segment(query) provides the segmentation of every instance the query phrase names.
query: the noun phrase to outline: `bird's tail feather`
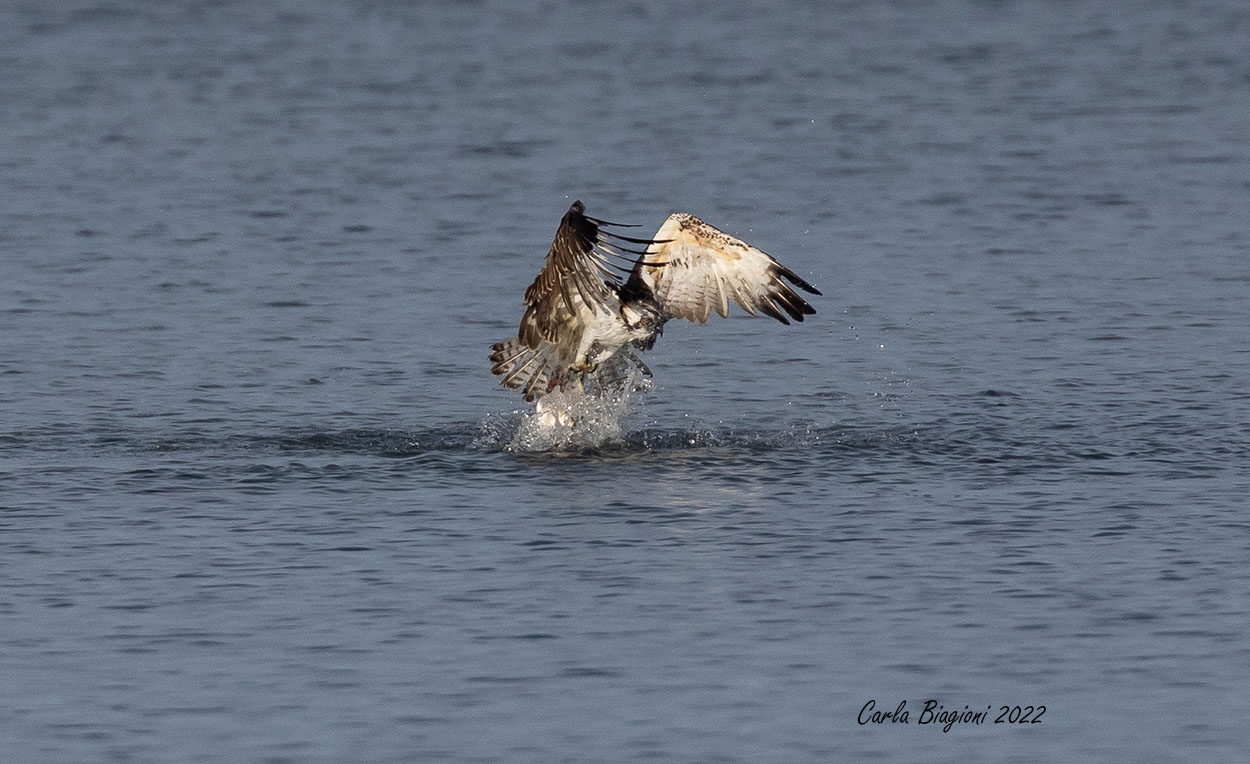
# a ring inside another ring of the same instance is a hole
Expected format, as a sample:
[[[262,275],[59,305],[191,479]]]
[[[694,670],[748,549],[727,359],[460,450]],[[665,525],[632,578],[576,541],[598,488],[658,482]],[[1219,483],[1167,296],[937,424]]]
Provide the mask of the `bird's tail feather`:
[[[635,389],[648,389],[650,370],[627,346],[601,363],[590,373],[574,375],[570,373],[562,374],[558,366],[558,354],[556,346],[544,342],[536,349],[528,347],[516,337],[493,344],[491,353],[492,373],[500,378],[500,385],[521,392],[526,402],[532,402],[544,396],[553,388],[572,388],[591,395],[618,397]]]
[[[529,347],[514,337],[494,344],[490,358],[492,365],[492,374],[501,377],[500,384],[511,389],[520,391],[527,401],[533,401],[545,394],[548,390],[550,381],[555,372],[556,346],[543,343],[536,349]]]

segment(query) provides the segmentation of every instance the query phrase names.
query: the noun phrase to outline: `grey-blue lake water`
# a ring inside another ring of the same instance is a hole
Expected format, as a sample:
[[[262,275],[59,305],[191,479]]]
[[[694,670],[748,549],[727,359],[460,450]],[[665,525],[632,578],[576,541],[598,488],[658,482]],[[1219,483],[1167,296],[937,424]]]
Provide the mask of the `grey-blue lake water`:
[[[1250,8],[1240,2],[245,3],[3,3],[0,20],[0,742],[10,762],[413,762],[1245,761],[1250,754],[1250,466]],[[631,401],[618,433],[584,447],[535,453],[514,441],[526,406],[489,376],[488,345],[511,334],[561,214],[577,198],[595,215],[654,231],[671,210],[689,211],[769,252],[822,290],[812,319],[792,327],[744,316],[670,325],[649,360],[656,389]],[[922,725],[926,701],[983,719]],[[905,700],[906,722],[880,720]]]

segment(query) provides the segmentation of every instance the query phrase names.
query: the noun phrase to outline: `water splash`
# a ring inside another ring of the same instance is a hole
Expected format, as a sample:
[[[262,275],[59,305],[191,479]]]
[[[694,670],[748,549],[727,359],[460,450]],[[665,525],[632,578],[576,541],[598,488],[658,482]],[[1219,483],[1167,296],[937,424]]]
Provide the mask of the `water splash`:
[[[625,421],[630,411],[630,392],[603,396],[571,391],[558,391],[541,398],[533,412],[523,414],[506,448],[516,452],[576,451],[601,448],[621,439]]]

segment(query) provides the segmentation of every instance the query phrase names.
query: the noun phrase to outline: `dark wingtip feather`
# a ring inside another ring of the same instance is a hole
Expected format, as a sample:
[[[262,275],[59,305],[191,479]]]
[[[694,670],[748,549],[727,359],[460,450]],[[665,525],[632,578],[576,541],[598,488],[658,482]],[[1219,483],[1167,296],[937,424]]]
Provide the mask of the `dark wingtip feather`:
[[[784,266],[777,265],[777,273],[784,277],[796,286],[812,294],[819,295],[823,294],[812,285]]]
[[[783,289],[771,295],[772,301],[783,309],[797,322],[802,322],[804,315],[810,311],[810,307],[800,298],[793,292],[788,289]],[[806,312],[804,308],[808,309]]]
[[[672,239],[660,240],[646,238],[630,237],[608,231],[602,231],[601,234],[612,238],[618,240],[631,243],[647,245],[651,245],[667,243]],[[609,224],[612,225],[619,225],[617,224]],[[587,218],[593,220],[592,218]]]
[[[804,315],[814,315],[816,312],[814,308],[797,294],[787,288],[783,294],[785,303],[788,310],[796,320],[802,321]]]
[[[785,325],[790,325],[790,321],[775,307],[773,303],[767,300],[762,300],[757,307],[759,311],[779,321]]]
[[[587,219],[601,226],[624,227],[635,228],[640,226],[640,224],[623,224],[587,216]]]

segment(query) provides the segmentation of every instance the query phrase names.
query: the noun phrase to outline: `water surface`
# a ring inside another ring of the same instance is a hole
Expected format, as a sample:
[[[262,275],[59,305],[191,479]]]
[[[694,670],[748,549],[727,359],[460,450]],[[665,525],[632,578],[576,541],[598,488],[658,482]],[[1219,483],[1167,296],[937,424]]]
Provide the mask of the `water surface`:
[[[0,402],[0,736],[14,761],[501,761],[1183,761],[1245,758],[1250,598],[1247,241],[1250,13],[1237,2],[1141,3],[1112,13],[1098,3],[745,3],[711,4],[430,4],[32,3],[0,9]],[[523,403],[488,377],[488,346],[511,333],[559,217],[575,197],[604,218],[656,227],[672,209],[688,210],[768,251],[823,291],[814,318],[792,328],[745,317],[669,326],[649,362],[657,389],[632,399],[619,434],[571,452],[516,448]],[[1046,705],[1038,725],[919,726],[927,698],[951,709]],[[866,701],[912,709],[909,724],[858,724]]]

